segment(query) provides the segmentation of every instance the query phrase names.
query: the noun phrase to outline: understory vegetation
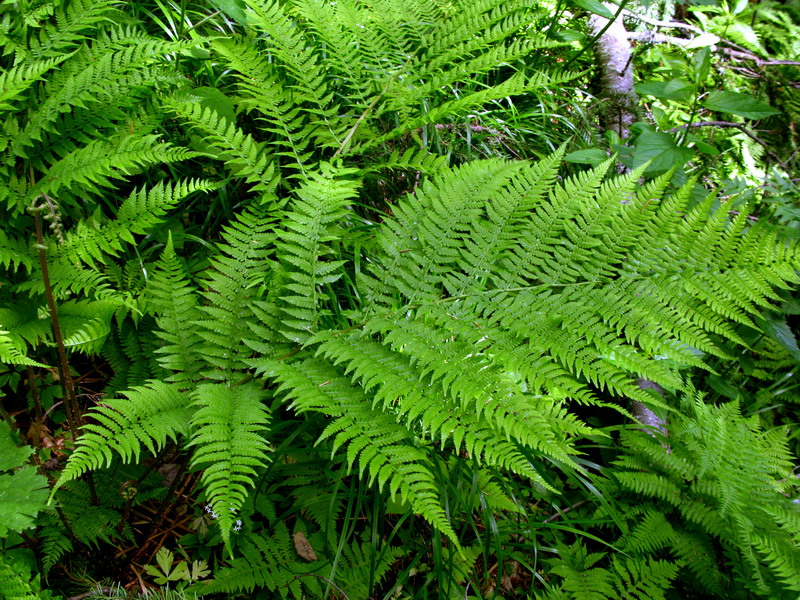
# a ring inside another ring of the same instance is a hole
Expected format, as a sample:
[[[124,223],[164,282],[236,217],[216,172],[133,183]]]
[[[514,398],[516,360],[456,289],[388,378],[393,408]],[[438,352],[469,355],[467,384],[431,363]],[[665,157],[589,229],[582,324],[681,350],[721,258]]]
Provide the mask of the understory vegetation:
[[[694,0],[173,0],[1,0],[0,13],[0,598],[489,599],[569,600],[790,599],[800,598],[800,458],[797,317],[800,312],[800,1]]]

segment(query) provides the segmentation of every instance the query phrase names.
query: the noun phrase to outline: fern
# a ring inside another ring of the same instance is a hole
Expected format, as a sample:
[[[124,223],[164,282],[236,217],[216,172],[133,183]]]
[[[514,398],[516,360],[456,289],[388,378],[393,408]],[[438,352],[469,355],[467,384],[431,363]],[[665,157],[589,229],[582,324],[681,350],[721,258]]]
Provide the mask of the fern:
[[[39,580],[38,576],[31,579],[30,572],[17,562],[13,562],[6,557],[0,556],[0,596],[7,600],[38,600],[42,597],[39,595],[40,589]]]
[[[796,506],[787,497],[796,494],[797,484],[787,476],[793,466],[782,431],[762,432],[754,417],[743,419],[735,402],[717,409],[696,397],[683,403],[684,415],[670,425],[670,454],[656,440],[640,433],[628,433],[623,440],[630,449],[617,461],[612,480],[624,494],[621,501],[625,505],[629,504],[628,494],[638,499],[631,513],[637,525],[622,538],[626,547],[634,552],[652,556],[667,548],[689,571],[688,578],[701,588],[723,597],[744,597],[730,578],[720,572],[716,546],[721,544],[729,565],[751,593],[761,597],[783,597],[796,592],[798,586],[796,541],[800,527]]]
[[[608,568],[592,567],[596,562],[604,557],[603,553],[588,554],[579,541],[569,548],[561,544],[559,550],[562,558],[554,560],[552,572],[563,578],[559,588],[540,598],[561,598],[579,600],[608,600],[615,599],[638,600],[665,600],[667,591],[678,570],[678,565],[665,561],[615,557]]]
[[[153,381],[146,386],[131,389],[124,394],[128,397],[109,401],[106,406],[99,406],[89,413],[93,421],[83,426],[84,431],[78,447],[72,455],[68,467],[62,471],[59,486],[91,469],[96,469],[111,463],[114,451],[126,462],[139,459],[143,447],[155,453],[165,445],[169,439],[175,440],[180,434],[187,435],[190,415],[189,401],[176,384]]]
[[[267,395],[248,382],[252,368],[275,383],[277,395],[296,412],[332,418],[318,438],[334,452],[343,451],[349,466],[406,502],[454,542],[457,538],[442,509],[424,443],[434,440],[449,452],[467,452],[483,465],[510,470],[549,490],[545,462],[575,468],[573,439],[591,431],[567,410],[570,399],[599,405],[602,392],[652,403],[657,402],[634,382],[640,376],[674,389],[686,388],[675,365],[700,365],[693,347],[722,355],[715,339],[741,340],[728,320],[746,321],[779,288],[795,282],[795,252],[717,215],[706,223],[699,209],[680,217],[688,192],[684,189],[662,203],[649,197],[664,187],[664,179],[636,193],[637,174],[605,181],[605,166],[554,186],[557,156],[538,165],[477,162],[449,172],[400,204],[382,227],[377,243],[381,250],[359,282],[362,299],[347,330],[326,330],[319,311],[328,302],[323,285],[336,283],[343,262],[328,261],[330,243],[343,234],[332,225],[343,218],[354,184],[334,172],[302,183],[277,232],[261,211],[246,212],[229,229],[207,280],[206,305],[195,308],[192,291],[161,293],[162,338],[172,342],[161,364],[179,369],[174,381],[194,382],[199,374],[218,383],[204,383],[193,390],[193,465],[208,467],[203,477],[218,512],[226,514],[223,531],[233,522],[228,509],[238,510],[266,457]],[[80,445],[64,479],[109,461],[112,449],[134,459],[138,434],[125,437],[125,447],[109,443],[119,432],[140,426],[105,422]],[[754,273],[770,272],[758,300],[720,283],[714,297],[696,294],[695,275],[722,281],[758,277]],[[619,482],[667,502],[680,496],[675,484],[649,472],[630,477],[622,473]],[[167,253],[163,277],[186,290],[185,279]],[[161,429],[157,439],[144,435],[141,442],[152,452],[179,428]],[[179,333],[197,322],[200,344]],[[709,514],[686,517],[717,529]],[[292,351],[282,337],[303,343]],[[679,257],[665,266],[662,254]]]
[[[206,495],[215,513],[219,515],[219,522],[224,540],[228,543],[230,532],[236,520],[236,514],[241,508],[257,472],[257,468],[265,465],[268,446],[264,438],[269,420],[269,414],[263,402],[264,394],[258,385],[251,383],[233,387],[218,383],[200,385],[195,389],[193,406],[195,410],[190,421],[194,432],[189,446],[196,446],[192,461],[193,466],[203,468],[202,479]]]
[[[243,591],[248,592],[258,588],[265,588],[283,598],[291,597],[300,600],[305,593],[318,597],[322,594],[321,581],[312,576],[303,577],[315,570],[315,565],[300,560],[294,550],[289,532],[284,524],[280,523],[276,526],[274,534],[267,536],[249,536],[240,546],[241,558],[231,566],[219,570],[212,581],[194,585],[192,591],[204,594]]]

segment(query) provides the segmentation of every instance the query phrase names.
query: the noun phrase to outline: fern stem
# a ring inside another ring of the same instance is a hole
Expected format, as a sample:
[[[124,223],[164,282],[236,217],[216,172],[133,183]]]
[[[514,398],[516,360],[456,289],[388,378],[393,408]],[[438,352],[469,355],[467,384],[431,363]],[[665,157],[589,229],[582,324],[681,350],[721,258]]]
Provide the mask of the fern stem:
[[[34,402],[36,423],[34,430],[33,446],[38,448],[41,440],[41,427],[43,424],[43,414],[40,396],[38,390],[38,386],[36,385],[35,374],[32,366],[28,365],[27,364],[26,369],[28,380],[28,385],[31,396]]]
[[[72,434],[73,442],[77,441],[79,433],[78,429],[79,409],[67,357],[61,328],[59,323],[56,306],[50,279],[43,235],[42,221],[40,211],[34,211],[37,245],[41,272],[55,341],[59,360],[57,367],[61,386],[64,393],[65,400],[64,404],[69,428]],[[50,197],[44,196],[47,201],[51,203]]]
[[[79,435],[79,428],[81,416],[70,368],[67,357],[61,328],[58,320],[57,309],[50,279],[43,235],[41,210],[33,209],[35,225],[37,246],[45,293],[51,318],[51,322],[59,359],[58,366],[59,379],[65,398],[64,404],[69,428],[72,435],[73,444],[77,442]],[[97,493],[92,473],[90,472],[85,475],[90,494],[90,500],[93,505],[98,505]],[[52,211],[53,201],[49,196],[42,195],[48,206]]]
[[[380,93],[376,96],[359,117],[356,122],[351,128],[346,135],[340,146],[334,154],[331,161],[337,158],[347,147],[360,126],[369,115],[377,104],[386,93],[391,85],[400,75],[404,73],[416,54],[412,54],[392,78],[387,81]]]

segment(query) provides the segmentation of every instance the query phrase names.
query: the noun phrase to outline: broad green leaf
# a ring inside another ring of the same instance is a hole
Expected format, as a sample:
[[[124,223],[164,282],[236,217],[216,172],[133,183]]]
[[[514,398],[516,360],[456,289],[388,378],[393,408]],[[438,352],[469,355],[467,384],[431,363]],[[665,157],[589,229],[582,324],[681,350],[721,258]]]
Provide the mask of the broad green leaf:
[[[174,558],[174,556],[172,552],[166,548],[163,547],[158,550],[156,557],[156,560],[159,566],[165,575],[169,575]]]
[[[0,474],[0,538],[6,537],[10,532],[19,532],[32,526],[37,513],[45,508],[49,491],[46,478],[38,474],[34,468],[29,467],[12,473]]]
[[[702,103],[704,107],[710,110],[736,115],[751,119],[760,119],[781,113],[767,104],[758,100],[747,94],[737,92],[721,91],[711,91]]]
[[[696,84],[700,84],[706,81],[710,72],[711,60],[711,53],[709,47],[704,47],[695,56],[692,62],[694,69],[694,80]]]
[[[690,102],[695,92],[695,86],[691,83],[684,80],[675,79],[667,82],[661,81],[655,81],[637,85],[636,90],[639,94],[652,96],[660,99],[671,100],[682,102]]]
[[[0,421],[0,471],[10,470],[19,467],[24,466],[27,459],[33,451],[29,446],[18,447],[15,436],[11,431],[7,423]]]
[[[689,41],[684,47],[687,49],[708,48],[718,43],[721,38],[713,33],[704,32]]]
[[[608,159],[608,155],[603,151],[599,149],[587,149],[573,152],[565,156],[564,159],[569,162],[581,164],[588,164],[592,166],[596,166]]]
[[[243,0],[210,0],[210,4],[236,22],[239,26],[247,26],[247,21],[244,10],[245,6]]]
[[[651,161],[644,174],[651,175],[663,173],[674,167],[679,167],[691,159],[694,154],[693,150],[689,148],[678,146],[672,135],[660,132],[654,133],[648,132],[640,135],[636,140],[632,167],[636,168],[649,161]]]
[[[603,3],[597,0],[572,0],[573,4],[587,11],[597,15],[611,19],[614,15]]]
[[[191,95],[198,98],[198,103],[213,110],[220,116],[224,118],[230,123],[235,123],[235,113],[234,104],[232,100],[218,89],[210,87],[201,87],[191,90]]]

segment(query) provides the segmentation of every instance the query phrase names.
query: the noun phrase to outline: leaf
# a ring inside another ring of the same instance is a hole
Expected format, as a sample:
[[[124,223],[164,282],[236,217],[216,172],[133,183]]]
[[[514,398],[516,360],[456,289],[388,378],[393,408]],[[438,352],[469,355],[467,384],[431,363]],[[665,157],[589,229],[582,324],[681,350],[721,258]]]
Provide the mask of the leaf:
[[[678,146],[672,135],[659,132],[646,132],[636,138],[632,167],[637,168],[650,160],[650,163],[645,171],[645,175],[652,175],[666,172],[672,168],[682,166],[691,159],[694,154],[693,150],[689,148]]]
[[[299,556],[307,561],[312,562],[318,560],[318,558],[313,548],[302,531],[296,531],[293,535],[293,541],[296,552]]]
[[[767,316],[757,320],[767,336],[775,341],[789,353],[794,360],[800,361],[800,349],[795,336],[785,319],[780,319],[773,316]]]
[[[684,47],[688,49],[693,49],[700,48],[707,49],[720,41],[720,37],[711,33],[705,32],[690,40]]]
[[[154,578],[155,583],[159,585],[163,585],[167,583],[167,578],[157,566],[151,565],[145,565],[144,568],[146,573]]]
[[[709,47],[705,47],[696,54],[692,62],[694,69],[694,80],[696,84],[701,84],[707,79],[710,72],[711,60],[711,53]]]
[[[169,574],[168,578],[170,581],[185,580],[190,580],[190,576],[188,564],[185,562],[180,562],[176,564],[174,570]]]
[[[589,12],[609,19],[613,19],[614,15],[602,2],[595,0],[572,0],[573,4]]]
[[[158,550],[156,557],[156,560],[164,575],[168,576],[174,559],[174,555],[171,551],[164,547],[163,547]]]
[[[228,124],[233,124],[235,121],[235,113],[234,104],[232,100],[218,89],[210,87],[201,87],[191,90],[191,96],[196,97],[201,106],[209,108],[214,111],[221,117],[227,120]]]
[[[246,26],[247,22],[246,15],[244,11],[244,3],[240,0],[210,0],[210,4],[230,18],[234,20],[239,26]]]
[[[593,149],[580,150],[570,153],[563,158],[569,162],[581,164],[588,164],[592,166],[596,166],[608,159],[608,157],[605,152],[599,149]]]
[[[10,470],[25,465],[25,461],[33,451],[32,447],[26,446],[18,447],[15,434],[12,434],[11,430],[7,423],[0,421],[0,471]]]
[[[691,83],[684,80],[674,79],[668,82],[660,81],[649,82],[635,86],[636,91],[640,94],[652,96],[660,99],[671,100],[682,102],[690,102],[696,90],[695,86]]]
[[[10,474],[0,474],[0,538],[5,538],[10,532],[19,532],[34,525],[34,520],[39,511],[45,508],[49,491],[46,478],[38,474],[34,468],[28,467]]]
[[[209,575],[211,571],[208,567],[208,563],[203,560],[196,560],[192,562],[191,574],[190,577],[190,581],[197,581],[204,578]]]
[[[758,119],[775,115],[781,112],[747,94],[737,92],[721,91],[711,91],[701,105],[710,110],[737,115],[751,119]]]

